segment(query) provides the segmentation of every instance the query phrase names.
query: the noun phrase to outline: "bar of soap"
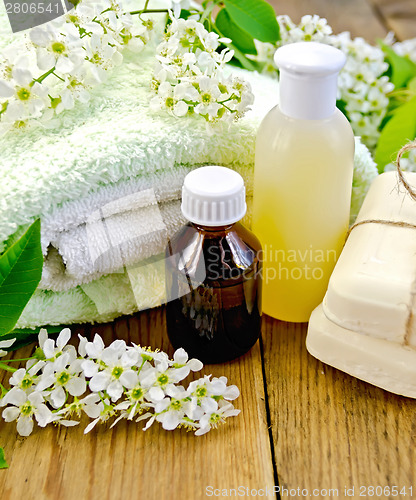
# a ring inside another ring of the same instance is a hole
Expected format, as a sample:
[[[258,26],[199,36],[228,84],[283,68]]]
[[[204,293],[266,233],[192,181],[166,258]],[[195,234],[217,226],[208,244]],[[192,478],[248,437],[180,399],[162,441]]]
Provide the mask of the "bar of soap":
[[[369,222],[353,229],[332,274],[323,303],[312,314],[309,325],[307,339],[307,349],[313,356],[330,365],[391,392],[416,398],[416,229]],[[374,180],[356,222],[367,220],[382,220],[407,223],[416,225],[416,203],[399,183],[395,171],[380,175]],[[410,185],[416,188],[416,174],[407,173],[406,178]]]

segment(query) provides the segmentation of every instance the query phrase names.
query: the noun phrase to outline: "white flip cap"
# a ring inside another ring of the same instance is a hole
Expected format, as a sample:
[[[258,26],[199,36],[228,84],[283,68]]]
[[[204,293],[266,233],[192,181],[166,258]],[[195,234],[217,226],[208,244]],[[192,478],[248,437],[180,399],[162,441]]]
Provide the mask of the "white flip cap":
[[[222,226],[234,223],[242,219],[245,214],[247,209],[246,205],[244,181],[240,174],[230,169],[219,166],[205,166],[192,171],[185,178],[182,190],[182,203],[181,207],[184,217],[191,222],[205,226]]]
[[[328,118],[334,113],[336,106],[338,73],[346,63],[346,55],[337,48],[325,44],[314,42],[298,42],[281,47],[275,52],[274,60],[280,71],[280,109],[285,115],[297,119],[316,120]]]

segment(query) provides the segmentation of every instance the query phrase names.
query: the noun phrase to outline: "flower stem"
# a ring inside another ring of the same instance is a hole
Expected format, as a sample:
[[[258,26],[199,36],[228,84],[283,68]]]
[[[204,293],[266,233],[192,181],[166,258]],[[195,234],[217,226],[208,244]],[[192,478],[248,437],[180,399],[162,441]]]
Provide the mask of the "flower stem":
[[[169,12],[168,9],[141,9],[143,10],[133,11],[129,12],[130,15],[139,15],[149,13],[167,13]]]
[[[5,370],[10,372],[14,372],[18,370],[15,368],[10,367],[3,362],[0,362],[0,368],[4,369]]]
[[[57,78],[64,82],[65,82],[65,80],[54,72],[52,74]]]
[[[2,359],[1,364],[11,362],[18,362],[27,361],[33,358],[23,358],[21,359],[13,359],[3,360]]]
[[[38,78],[33,80],[30,86],[33,86],[35,82],[40,83],[41,83],[51,74],[53,74],[56,69],[55,65],[54,67],[49,70]]]

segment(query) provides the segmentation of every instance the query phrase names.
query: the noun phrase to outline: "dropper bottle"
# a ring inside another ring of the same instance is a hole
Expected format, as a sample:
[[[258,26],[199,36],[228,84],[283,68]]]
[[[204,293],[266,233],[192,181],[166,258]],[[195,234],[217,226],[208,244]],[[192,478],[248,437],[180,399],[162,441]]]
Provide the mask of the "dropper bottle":
[[[195,357],[206,363],[219,363],[229,361],[248,352],[259,338],[261,329],[261,246],[255,235],[240,223],[246,212],[246,203],[244,181],[237,172],[221,166],[205,166],[190,172],[185,179],[182,192],[182,213],[189,222],[173,236],[167,245],[165,262],[167,299],[166,312],[167,332],[171,343],[175,349],[183,347],[191,357]]]
[[[300,42],[281,47],[276,51],[275,61],[280,71],[280,103],[267,114],[259,128],[256,145],[254,191],[252,229],[260,239],[263,249],[263,312],[275,318],[295,322],[307,322],[312,311],[322,300],[331,274],[344,243],[349,221],[354,152],[354,136],[348,120],[336,107],[337,91],[337,77],[346,60],[345,54],[333,47],[315,42]]]

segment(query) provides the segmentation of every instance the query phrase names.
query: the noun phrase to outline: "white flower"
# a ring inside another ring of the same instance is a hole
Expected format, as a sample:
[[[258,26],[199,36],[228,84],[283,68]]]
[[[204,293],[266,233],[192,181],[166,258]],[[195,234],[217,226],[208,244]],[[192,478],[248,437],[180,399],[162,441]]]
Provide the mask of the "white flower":
[[[173,363],[162,360],[155,360],[155,367],[150,366],[146,369],[144,368],[139,375],[139,379],[142,387],[149,389],[147,396],[150,401],[157,403],[163,399],[165,395],[172,389],[172,385],[181,381],[187,377],[191,371],[199,371],[203,365],[199,360],[194,359],[188,360],[188,354],[181,348],[174,352]]]
[[[201,399],[210,396],[220,396],[227,400],[235,400],[240,394],[236,385],[227,386],[227,378],[223,377],[210,379],[210,375],[190,383],[188,389],[192,396]]]
[[[61,408],[67,399],[67,392],[72,396],[80,396],[86,391],[86,382],[84,376],[80,374],[81,370],[80,361],[75,356],[71,356],[71,352],[65,352],[54,361],[49,361],[45,366],[39,381],[36,386],[36,391],[43,391],[53,386],[51,391],[48,396],[54,408]]]
[[[131,421],[137,414],[142,412],[144,408],[149,408],[153,405],[146,403],[148,389],[143,388],[139,382],[135,387],[125,393],[128,399],[120,403],[113,408],[117,411],[120,411],[120,415],[113,423],[111,427],[115,426],[121,419],[125,418]]]
[[[7,351],[5,351],[2,349],[11,347],[16,340],[17,339],[12,339],[8,340],[0,341],[0,357],[7,355]]]
[[[28,128],[32,123],[40,123],[44,126],[54,127],[58,121],[54,118],[62,112],[73,108],[76,100],[87,103],[89,96],[89,88],[105,80],[109,72],[123,61],[121,52],[127,47],[137,52],[142,49],[149,40],[153,24],[152,19],[143,19],[139,16],[134,18],[122,8],[116,0],[80,0],[75,8],[70,11],[66,15],[30,30],[21,43],[17,41],[2,51],[3,59],[0,63],[0,136],[14,129]]]
[[[39,426],[44,427],[51,421],[52,416],[51,412],[44,403],[44,399],[41,393],[37,392],[33,392],[27,396],[26,392],[18,388],[15,388],[8,392],[3,399],[3,404],[11,405],[3,410],[2,416],[7,423],[17,419],[17,432],[24,437],[30,435],[33,429],[33,416],[34,416]]]
[[[75,9],[71,9],[68,13],[63,16],[66,23],[70,23],[79,28],[84,28],[89,32],[97,30],[98,24],[93,22],[93,19],[100,14],[101,10],[98,4],[92,2],[88,2],[84,0],[78,3]],[[56,24],[57,26],[61,26],[61,19],[54,21],[48,24]]]
[[[221,95],[221,92],[219,88],[219,80],[205,76],[197,77],[196,83],[197,82],[200,94],[200,103],[195,108],[195,112],[202,115],[207,115],[212,118],[216,117],[221,106],[217,101]]]
[[[235,409],[231,403],[226,403],[216,410],[212,412],[207,413],[202,416],[200,420],[200,428],[194,434],[199,436],[204,434],[208,432],[213,428],[217,428],[221,424],[225,422],[226,418],[233,416],[237,416],[240,412],[240,410]]]
[[[7,98],[5,111],[1,115],[2,119],[9,122],[22,121],[26,119],[30,116],[35,117],[39,117],[42,111],[46,106],[46,100],[48,96],[48,89],[46,85],[42,85],[37,82],[33,83],[34,77],[30,70],[15,66],[12,71],[12,79],[8,81],[0,80],[0,98]]]
[[[68,23],[58,29],[49,23],[43,26],[34,28],[30,31],[30,39],[37,49],[37,62],[40,69],[46,71],[54,67],[57,72],[61,74],[65,74],[70,72],[83,63],[85,56],[78,29],[72,24]]]
[[[398,42],[394,43],[393,48],[398,55],[405,56],[409,57],[412,61],[416,63],[416,38],[411,38],[413,39],[406,40],[402,42]]]
[[[195,372],[200,370],[204,367],[201,361],[194,358],[189,360],[188,354],[186,352],[183,348],[179,348],[174,352],[173,359],[173,368],[175,368],[177,373],[179,369],[182,369],[181,377],[185,378],[191,371]]]
[[[45,361],[37,361],[29,368],[21,368],[15,371],[9,380],[9,382],[11,385],[19,387],[21,389],[26,391],[31,389],[38,379],[37,373],[42,369],[45,364]]]
[[[82,411],[89,417],[94,419],[98,417],[102,409],[102,405],[98,404],[101,402],[100,396],[96,393],[92,393],[81,399],[75,397],[73,401],[65,405],[65,407],[58,411],[56,415],[60,418],[71,416],[74,414],[80,417]]]
[[[100,83],[106,80],[108,73],[113,67],[121,64],[123,57],[117,49],[115,45],[115,40],[111,35],[107,34],[101,36],[96,34],[92,34],[85,44],[86,58],[89,70],[97,83]]]
[[[237,82],[230,78],[226,79],[223,75],[224,66],[233,58],[233,51],[226,48],[220,52],[216,51],[221,43],[228,44],[231,40],[219,37],[216,33],[208,32],[202,24],[193,19],[178,19],[174,17],[166,32],[164,40],[157,48],[157,62],[151,86],[156,95],[150,102],[150,108],[155,111],[164,110],[176,117],[180,117],[194,113],[201,116],[210,124],[221,122],[229,122],[233,119],[240,119],[252,103],[254,98],[248,84],[236,86]]]
[[[191,0],[171,0],[171,4],[170,9],[172,7],[175,18],[179,18],[182,9],[183,10],[189,10],[191,6]]]
[[[100,337],[96,335],[93,343],[87,343],[86,348],[86,352],[93,358],[99,359],[100,363],[95,363],[91,360],[83,361],[81,366],[86,376],[91,378],[89,385],[90,390],[94,392],[99,392],[106,391],[112,401],[117,401],[123,394],[124,388],[131,389],[137,385],[138,381],[137,372],[131,368],[138,362],[138,355],[134,356],[134,351],[127,351],[126,346],[124,341],[116,341],[106,348],[102,348],[103,344]]]
[[[86,434],[92,430],[96,426],[98,422],[104,422],[111,418],[115,414],[115,410],[108,399],[103,400],[105,401],[100,401],[97,405],[99,411],[99,415],[84,429],[84,434]]]
[[[186,424],[185,415],[190,419],[196,418],[190,404],[188,392],[182,387],[171,386],[167,391],[169,397],[166,397],[160,401],[155,405],[156,419],[158,422],[162,423],[162,427],[166,430],[173,430],[181,424]]]
[[[247,58],[260,63],[262,67],[261,73],[269,76],[277,80],[278,72],[277,74],[278,69],[274,61],[274,55],[276,51],[276,45],[270,43],[262,42],[258,40],[254,39],[254,42],[257,53],[256,55],[248,54]]]
[[[163,82],[159,87],[158,91],[158,95],[153,98],[152,99],[149,104],[151,109],[155,111],[165,108],[172,114],[178,117],[186,115],[188,112],[188,104],[180,98],[185,96],[181,92],[182,88],[174,87],[168,82]]]
[[[48,338],[47,329],[41,329],[38,336],[39,340],[39,345],[43,352],[46,359],[55,359],[59,356],[65,351],[70,352],[74,355],[76,349],[72,346],[67,346],[68,340],[69,342],[71,336],[71,332],[69,328],[64,328],[59,334],[57,338],[56,342],[52,339]]]
[[[111,428],[123,419],[141,421],[147,419],[144,431],[155,422],[160,422],[164,429],[171,430],[180,427],[204,433],[238,412],[226,402],[238,398],[239,392],[235,386],[228,386],[226,377],[213,378],[206,376],[189,384],[187,390],[179,383],[192,372],[200,370],[203,366],[199,360],[189,358],[185,350],[181,348],[175,351],[171,360],[166,353],[134,345],[127,347],[125,340],[116,340],[106,347],[101,337],[96,334],[92,342],[81,336],[78,351],[68,343],[71,331],[63,329],[55,342],[48,338],[46,330],[41,330],[39,337],[40,346],[26,364],[26,368],[17,369],[9,379],[11,387],[0,400],[0,406],[5,407],[2,414],[6,421],[17,420],[17,430],[22,435],[29,435],[33,429],[33,416],[41,427],[51,423],[69,427],[77,425],[83,412],[91,419],[84,432],[88,433],[100,422],[104,422],[114,417]],[[1,342],[0,347],[9,347],[12,341]],[[90,378],[88,385],[84,377]],[[84,395],[88,387],[90,392]]]

